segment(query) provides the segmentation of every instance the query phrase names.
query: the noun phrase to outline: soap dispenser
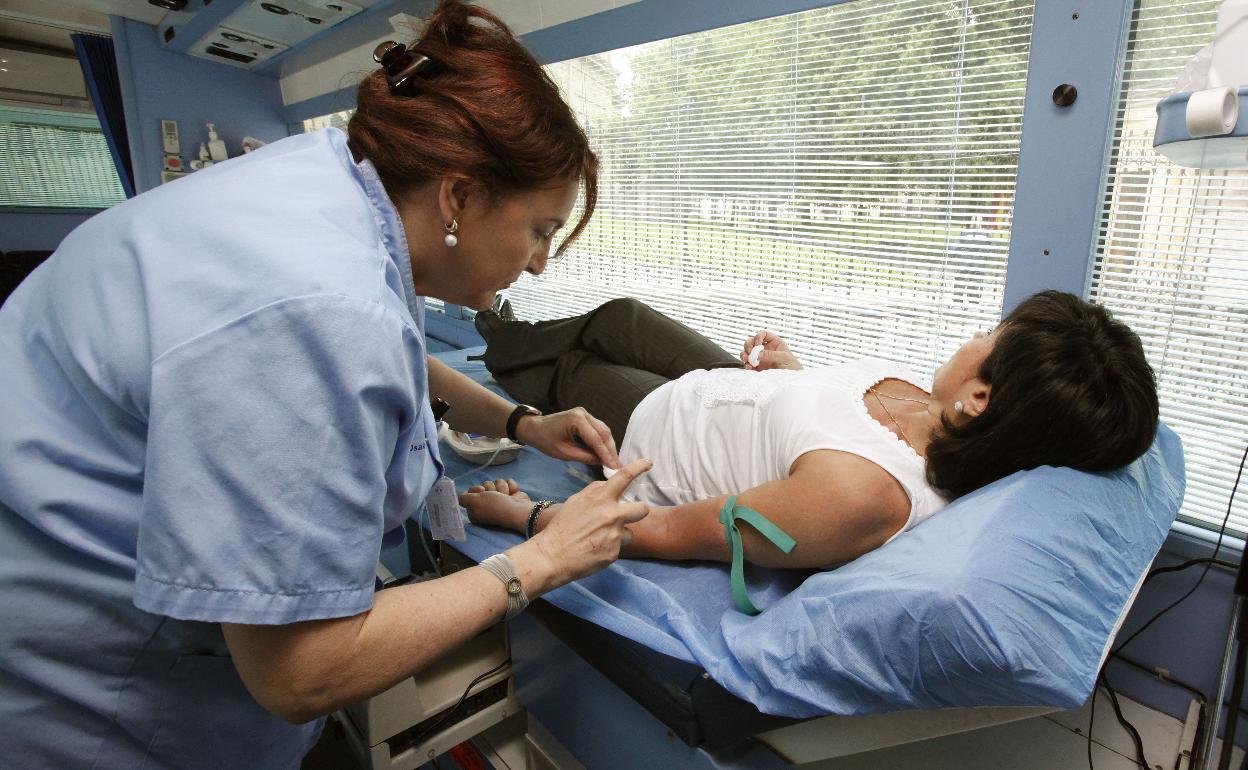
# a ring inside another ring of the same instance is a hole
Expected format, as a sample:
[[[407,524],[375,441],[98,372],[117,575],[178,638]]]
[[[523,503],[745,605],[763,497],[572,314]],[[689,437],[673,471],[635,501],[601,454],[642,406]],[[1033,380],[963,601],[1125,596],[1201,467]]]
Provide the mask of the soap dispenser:
[[[214,124],[207,123],[209,141],[207,145],[211,158],[215,163],[229,159],[224,141],[219,138],[214,128]]]

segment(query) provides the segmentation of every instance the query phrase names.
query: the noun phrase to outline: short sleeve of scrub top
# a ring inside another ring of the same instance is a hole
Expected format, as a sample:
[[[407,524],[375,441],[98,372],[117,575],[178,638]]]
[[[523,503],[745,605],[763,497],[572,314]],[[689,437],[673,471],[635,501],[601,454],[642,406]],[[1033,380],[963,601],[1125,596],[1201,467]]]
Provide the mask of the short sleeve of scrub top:
[[[424,403],[424,346],[393,309],[354,296],[316,295],[281,300],[169,349],[153,362],[145,487],[138,536],[135,604],[142,610],[182,619],[255,624],[276,624],[357,614],[371,607],[375,566],[386,521],[401,521],[412,489],[427,489],[437,474],[436,464],[416,455],[430,452],[421,415],[411,405]]]

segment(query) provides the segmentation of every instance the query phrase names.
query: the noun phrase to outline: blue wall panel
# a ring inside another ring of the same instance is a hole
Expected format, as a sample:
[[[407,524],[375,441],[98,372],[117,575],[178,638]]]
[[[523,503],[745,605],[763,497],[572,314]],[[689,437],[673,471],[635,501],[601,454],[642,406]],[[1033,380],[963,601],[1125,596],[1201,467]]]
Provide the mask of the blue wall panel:
[[[1048,2],[1041,0],[1035,6],[1018,175],[1003,314],[1037,291],[1054,288],[1086,296],[1109,142],[1113,130],[1119,87],[1119,75],[1130,17],[1131,0],[1100,0],[1081,2]],[[1065,108],[1054,103],[1054,90],[1065,83],[1077,89],[1075,102]]]
[[[67,211],[45,210],[0,209],[0,251],[34,251],[55,250],[63,238],[72,230],[96,212],[79,210]]]
[[[138,193],[159,185],[163,156],[160,128],[161,119],[177,120],[181,139],[181,156],[185,162],[196,158],[200,142],[207,140],[206,123],[213,122],[231,157],[241,153],[241,140],[246,135],[265,141],[275,141],[287,135],[278,80],[226,65],[162,49],[155,27],[119,17],[112,17],[112,27]]]

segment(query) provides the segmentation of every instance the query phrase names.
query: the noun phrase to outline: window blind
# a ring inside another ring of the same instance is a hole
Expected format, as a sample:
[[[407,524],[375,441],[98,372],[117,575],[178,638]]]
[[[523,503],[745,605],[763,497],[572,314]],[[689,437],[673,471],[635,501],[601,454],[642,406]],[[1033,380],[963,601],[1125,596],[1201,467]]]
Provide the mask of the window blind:
[[[349,109],[320,116],[304,120],[302,126],[303,132],[312,132],[327,127],[334,127],[346,132],[351,115],[354,113],[354,109]]]
[[[1140,0],[1131,28],[1122,92],[1108,170],[1092,284],[1092,297],[1111,309],[1141,335],[1158,378],[1162,419],[1182,437],[1187,461],[1187,491],[1180,519],[1199,526],[1217,529],[1225,515],[1236,471],[1248,436],[1248,218],[1248,170],[1197,170],[1178,167],[1152,149],[1157,102],[1173,92],[1180,71],[1191,57],[1214,38],[1219,0]],[[1240,496],[1227,529],[1241,535],[1248,529],[1248,511]]]
[[[822,364],[881,354],[930,374],[971,332],[992,327],[1000,314],[1022,118],[1033,2],[1029,0],[862,0],[713,30],[549,65],[548,70],[575,109],[602,161],[598,211],[580,239],[540,277],[518,281],[508,293],[518,316],[532,320],[575,315],[617,296],[637,296],[736,352],[746,336],[765,327],[783,335],[805,363]]]
[[[105,208],[125,199],[107,143],[94,116],[51,110],[0,106],[0,201],[0,206],[25,207]]]

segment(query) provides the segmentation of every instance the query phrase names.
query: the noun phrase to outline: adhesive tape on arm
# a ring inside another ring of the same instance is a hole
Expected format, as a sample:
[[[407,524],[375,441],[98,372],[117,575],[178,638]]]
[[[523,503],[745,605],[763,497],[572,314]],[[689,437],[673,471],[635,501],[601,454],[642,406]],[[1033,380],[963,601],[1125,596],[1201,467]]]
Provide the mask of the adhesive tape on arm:
[[[1234,130],[1238,119],[1238,95],[1235,89],[1228,87],[1222,87],[1193,92],[1189,98],[1186,110],[1186,124],[1189,134],[1194,138],[1225,135]]]

